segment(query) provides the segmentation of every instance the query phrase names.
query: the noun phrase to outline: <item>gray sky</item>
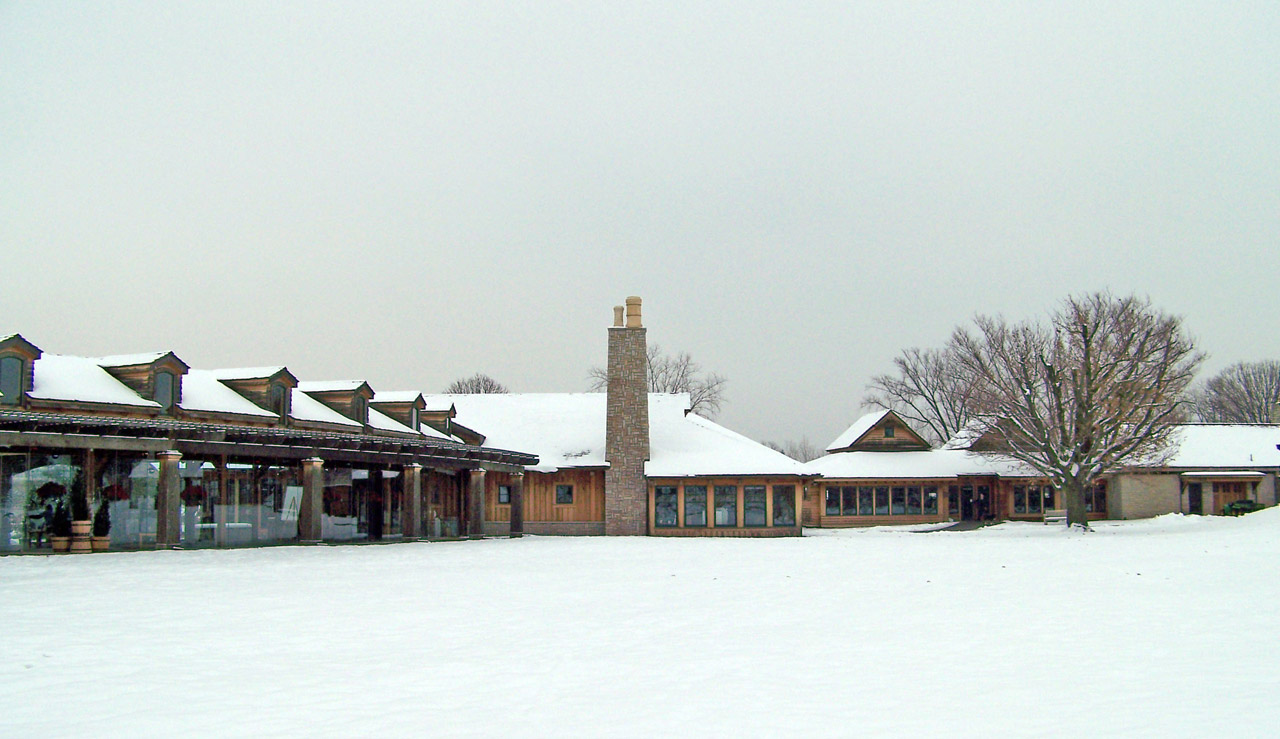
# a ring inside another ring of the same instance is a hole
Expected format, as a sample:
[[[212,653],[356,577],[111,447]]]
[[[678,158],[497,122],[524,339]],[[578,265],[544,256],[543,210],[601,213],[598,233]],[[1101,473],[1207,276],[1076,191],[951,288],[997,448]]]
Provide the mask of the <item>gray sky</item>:
[[[866,381],[906,346],[937,345],[976,312],[1039,315],[1067,293],[1103,288],[1149,295],[1159,307],[1183,315],[1216,369],[1235,361],[1280,357],[1280,3],[1270,2],[761,4],[727,3],[564,4],[406,3],[0,3],[0,329],[19,331],[49,352],[93,355],[169,348],[199,368],[284,363],[305,379],[363,378],[377,389],[441,390],[453,377],[485,370],[518,391],[582,391],[589,367],[603,363],[612,305],[641,294],[650,339],[731,378],[722,423],[758,439],[808,438],[824,445],[856,417]]]

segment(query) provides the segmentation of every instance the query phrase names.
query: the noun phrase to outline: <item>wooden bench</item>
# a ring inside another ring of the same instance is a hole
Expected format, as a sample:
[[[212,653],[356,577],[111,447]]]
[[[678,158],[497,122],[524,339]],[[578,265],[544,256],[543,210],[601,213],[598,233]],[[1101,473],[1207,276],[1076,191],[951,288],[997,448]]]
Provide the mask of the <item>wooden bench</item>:
[[[1067,520],[1067,511],[1064,509],[1053,509],[1049,510],[1045,510],[1043,514],[1043,521],[1045,525],[1054,524],[1065,524]]]

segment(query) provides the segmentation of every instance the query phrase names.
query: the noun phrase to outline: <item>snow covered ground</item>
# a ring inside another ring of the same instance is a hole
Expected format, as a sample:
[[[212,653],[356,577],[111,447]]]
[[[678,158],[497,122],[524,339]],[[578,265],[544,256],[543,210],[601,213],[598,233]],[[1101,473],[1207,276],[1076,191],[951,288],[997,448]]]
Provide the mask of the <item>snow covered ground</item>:
[[[304,734],[745,735],[1274,735],[1280,714],[1280,508],[1238,519],[1168,516],[1148,521],[1100,524],[1091,535],[1017,522],[969,533],[915,533],[901,528],[818,532],[806,538],[768,540],[539,538],[397,545],[0,558],[0,735],[297,735]]]

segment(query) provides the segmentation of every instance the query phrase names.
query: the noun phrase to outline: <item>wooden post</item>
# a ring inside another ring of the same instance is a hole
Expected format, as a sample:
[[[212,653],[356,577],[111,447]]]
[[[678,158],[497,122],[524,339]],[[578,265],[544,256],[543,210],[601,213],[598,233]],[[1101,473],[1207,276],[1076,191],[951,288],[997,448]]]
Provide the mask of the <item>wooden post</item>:
[[[425,535],[422,524],[421,464],[412,463],[404,466],[402,471],[403,481],[402,487],[404,499],[401,517],[402,523],[402,535],[405,540],[416,539]]]
[[[485,500],[485,470],[469,470],[469,483],[467,493],[468,514],[467,521],[467,533],[472,537],[482,537],[484,533],[483,528]]]
[[[159,465],[157,492],[157,509],[156,548],[177,546],[181,542],[180,517],[180,488],[179,461],[183,455],[175,450],[171,450],[158,453]]]
[[[298,522],[298,537],[301,542],[310,543],[319,543],[322,539],[323,495],[324,488],[323,467],[323,459],[313,457],[302,460],[303,494]]]
[[[509,536],[513,538],[519,538],[523,536],[523,473],[517,472],[510,475],[510,517]]]

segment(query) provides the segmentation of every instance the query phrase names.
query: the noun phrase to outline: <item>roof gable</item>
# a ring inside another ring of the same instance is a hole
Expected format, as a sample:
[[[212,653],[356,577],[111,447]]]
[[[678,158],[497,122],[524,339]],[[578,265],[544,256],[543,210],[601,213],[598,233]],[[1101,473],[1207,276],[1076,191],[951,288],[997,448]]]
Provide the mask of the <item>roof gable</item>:
[[[885,409],[866,414],[858,419],[826,448],[827,452],[870,450],[885,451],[922,451],[930,449],[930,444],[916,432],[892,410]]]

